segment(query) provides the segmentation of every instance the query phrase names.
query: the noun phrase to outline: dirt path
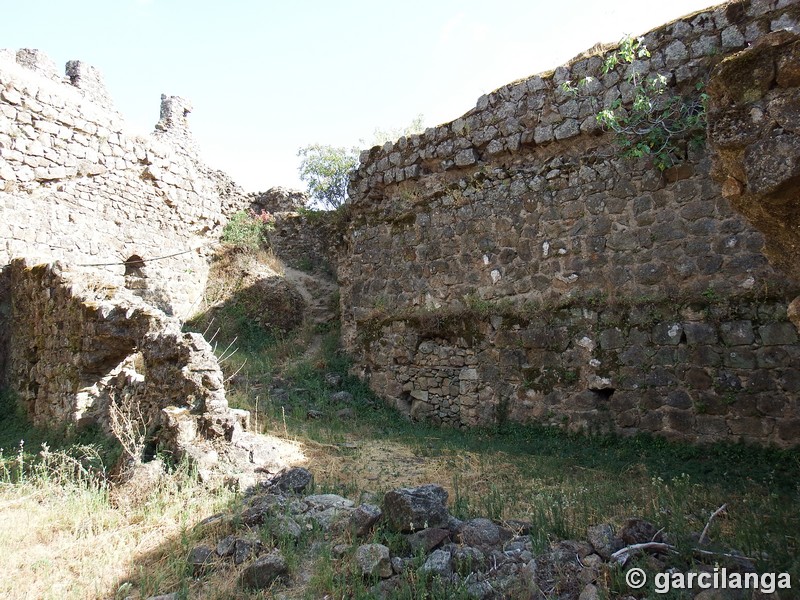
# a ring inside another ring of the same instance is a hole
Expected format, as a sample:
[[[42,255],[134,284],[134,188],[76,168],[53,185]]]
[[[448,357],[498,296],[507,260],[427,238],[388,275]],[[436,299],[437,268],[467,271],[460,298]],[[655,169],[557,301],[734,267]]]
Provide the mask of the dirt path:
[[[324,324],[336,319],[337,315],[333,300],[338,290],[338,285],[328,276],[317,273],[310,274],[287,266],[284,271],[284,276],[287,282],[295,286],[308,305],[307,312],[307,321],[316,324]]]

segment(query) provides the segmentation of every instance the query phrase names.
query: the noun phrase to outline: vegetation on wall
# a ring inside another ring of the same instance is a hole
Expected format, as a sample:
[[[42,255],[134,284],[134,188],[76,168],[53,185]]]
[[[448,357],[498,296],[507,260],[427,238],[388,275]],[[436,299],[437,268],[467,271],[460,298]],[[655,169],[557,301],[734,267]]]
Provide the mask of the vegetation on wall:
[[[703,83],[697,82],[694,94],[682,96],[669,91],[669,78],[662,74],[656,74],[648,78],[646,73],[640,70],[637,59],[650,58],[650,53],[642,38],[626,36],[621,41],[618,49],[607,56],[602,68],[604,76],[620,67],[627,66],[628,74],[625,79],[632,87],[632,101],[627,103],[621,98],[614,100],[609,107],[599,111],[595,116],[599,124],[616,133],[616,143],[620,146],[623,157],[632,158],[651,157],[655,166],[662,171],[679,163],[686,158],[688,146],[702,144],[705,138],[705,120],[707,96],[703,91]],[[562,91],[577,96],[593,79],[587,76],[575,84],[569,80],[562,84]]]
[[[251,209],[247,211],[241,211],[234,213],[223,229],[222,236],[222,241],[232,245],[254,251],[259,249],[264,241],[267,232],[274,228],[275,220],[272,214],[266,211],[257,212]]]
[[[384,128],[375,128],[372,141],[368,143],[364,140],[360,140],[362,146],[366,147],[385,144],[387,142],[394,142],[400,138],[422,133],[425,129],[424,120],[424,116],[419,113],[411,122],[408,126],[404,127],[383,129]]]

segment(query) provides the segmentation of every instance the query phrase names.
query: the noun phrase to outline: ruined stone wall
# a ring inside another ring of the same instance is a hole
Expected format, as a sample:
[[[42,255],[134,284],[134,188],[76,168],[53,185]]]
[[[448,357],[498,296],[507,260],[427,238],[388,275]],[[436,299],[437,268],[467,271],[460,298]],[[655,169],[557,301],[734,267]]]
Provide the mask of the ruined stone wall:
[[[455,121],[365,152],[351,186],[351,217],[339,270],[344,344],[358,357],[357,371],[389,402],[414,417],[455,426],[485,425],[508,418],[619,432],[649,431],[691,441],[738,439],[787,445],[796,443],[800,431],[798,333],[787,318],[787,306],[800,286],[772,267],[763,254],[764,237],[733,209],[709,174],[711,162],[706,150],[690,150],[686,162],[661,174],[647,159],[622,159],[611,135],[600,131],[594,115],[617,99],[630,103],[633,91],[623,72],[601,73],[605,55],[580,57],[550,73],[515,82],[479,99],[476,108]],[[666,76],[672,90],[689,93],[721,59],[771,32],[798,25],[800,6],[795,2],[756,0],[731,4],[685,17],[643,36],[651,55],[626,68]],[[561,83],[585,78],[592,77],[577,96],[562,89]]]
[[[713,151],[714,163],[712,174],[721,185],[723,196],[766,236],[765,251],[771,261],[795,279],[800,279],[800,205],[797,201],[800,190],[800,31],[781,30],[763,37],[757,44],[725,58],[714,70],[709,88],[709,110],[708,120],[709,144]]]
[[[336,271],[336,256],[335,251],[339,234],[337,216],[334,212],[304,214],[293,212],[291,213],[277,213],[275,227],[268,235],[269,244],[278,257],[288,266],[305,271],[319,270],[334,275]]]
[[[204,289],[210,244],[218,237],[227,214],[240,204],[241,191],[224,174],[211,170],[200,161],[186,121],[192,106],[183,98],[162,96],[161,118],[152,136],[133,136],[115,111],[97,70],[76,60],[67,64],[67,78],[61,77],[50,60],[39,52],[24,50],[17,53],[0,50],[0,266],[21,255],[47,260],[62,260],[88,271],[104,271],[112,283],[128,286],[169,313],[185,316]]]
[[[4,309],[12,318],[7,322],[11,340],[6,381],[33,424],[48,428],[77,427],[95,424],[112,434],[111,406],[116,406],[124,417],[147,426],[147,443],[173,453],[176,458],[191,457],[200,469],[230,471],[252,470],[268,456],[257,437],[244,431],[248,423],[248,412],[229,408],[225,394],[223,376],[211,346],[197,333],[182,333],[180,321],[151,306],[129,290],[115,287],[101,278],[92,278],[83,273],[69,272],[63,264],[35,264],[17,258],[3,270],[9,284]]]
[[[250,210],[259,213],[266,211],[274,216],[274,228],[268,233],[268,243],[273,252],[288,266],[305,271],[322,270],[331,273],[335,272],[335,253],[339,236],[338,227],[340,222],[335,211],[308,210],[310,199],[307,193],[297,190],[276,187],[263,192],[248,195],[247,199],[250,203]]]

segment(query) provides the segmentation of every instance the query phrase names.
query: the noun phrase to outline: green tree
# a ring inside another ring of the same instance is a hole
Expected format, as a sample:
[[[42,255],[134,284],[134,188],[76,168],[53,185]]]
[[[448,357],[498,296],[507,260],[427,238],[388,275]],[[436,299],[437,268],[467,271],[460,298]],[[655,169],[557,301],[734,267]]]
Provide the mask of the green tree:
[[[334,209],[339,208],[345,201],[347,197],[347,188],[349,180],[349,173],[357,167],[359,150],[355,148],[336,147],[328,145],[314,144],[299,149],[298,154],[302,158],[299,168],[300,179],[306,183],[308,192],[323,208]]]
[[[359,148],[334,147],[329,145],[313,144],[299,149],[298,154],[302,159],[299,168],[300,180],[306,183],[308,192],[323,208],[336,209],[344,204],[347,198],[347,189],[350,173],[358,166]],[[372,144],[367,144],[363,139],[359,142],[365,146],[381,145],[388,141],[424,131],[423,117],[420,113],[406,128],[385,129],[375,128]]]
[[[688,145],[701,146],[705,138],[705,118],[707,95],[703,91],[703,82],[697,82],[694,93],[683,97],[668,90],[668,78],[660,73],[649,78],[637,68],[636,60],[650,58],[650,53],[642,39],[626,36],[621,41],[618,49],[607,56],[602,69],[604,75],[624,65],[629,65],[626,81],[633,87],[633,100],[625,105],[621,99],[616,99],[609,107],[598,112],[596,118],[598,123],[616,133],[616,141],[622,149],[622,156],[633,158],[651,156],[655,166],[662,171],[686,159]],[[561,89],[566,93],[576,96],[593,81],[591,77],[585,77],[576,84],[569,81],[562,82]]]

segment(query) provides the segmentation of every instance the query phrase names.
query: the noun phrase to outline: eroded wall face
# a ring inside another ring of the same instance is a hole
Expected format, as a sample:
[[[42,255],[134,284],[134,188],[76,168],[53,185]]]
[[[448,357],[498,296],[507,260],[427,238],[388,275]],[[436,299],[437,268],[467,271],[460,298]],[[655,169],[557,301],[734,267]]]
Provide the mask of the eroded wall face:
[[[485,425],[508,418],[624,432],[649,431],[691,441],[735,439],[790,445],[798,440],[800,381],[798,336],[786,313],[800,286],[770,265],[763,253],[764,237],[730,205],[709,175],[711,162],[705,150],[690,150],[686,162],[662,174],[649,161],[621,159],[610,135],[597,129],[595,114],[616,99],[630,100],[631,89],[619,72],[602,75],[603,56],[595,56],[503,88],[479,100],[477,107],[456,121],[366,153],[351,186],[351,217],[344,256],[339,264],[345,345],[358,356],[358,370],[378,393],[412,417],[455,426]],[[679,91],[689,92],[721,58],[772,31],[798,23],[798,5],[773,2],[744,2],[695,15],[652,31],[644,37],[652,57],[634,64],[641,72],[666,75]],[[562,82],[593,78],[578,95],[563,91]]]
[[[5,299],[14,318],[7,323],[11,341],[7,362],[7,383],[32,422],[41,427],[56,429],[95,425],[127,442],[127,425],[143,425],[147,443],[173,453],[176,459],[188,456],[202,469],[251,469],[268,456],[261,450],[253,451],[259,444],[255,436],[243,432],[249,413],[228,408],[221,370],[211,347],[198,333],[182,333],[179,320],[168,316],[125,288],[115,288],[99,278],[68,272],[61,263],[33,265],[17,258],[3,272],[10,282]],[[115,424],[114,414],[121,416]]]
[[[766,236],[765,250],[771,261],[795,279],[800,278],[800,204],[797,200],[800,193],[800,31],[781,30],[764,37],[751,47],[727,57],[713,71],[709,86],[709,113],[708,117],[709,145],[713,149],[714,163],[713,175],[721,185],[723,195]]]
[[[19,256],[37,257],[43,261],[62,260],[87,271],[104,271],[113,283],[129,286],[162,309],[183,317],[204,290],[210,244],[218,236],[239,191],[225,176],[206,167],[198,158],[184,119],[190,108],[181,98],[162,98],[162,119],[154,136],[132,135],[111,105],[96,71],[80,63],[69,62],[69,81],[60,77],[46,58],[36,53],[0,51],[0,266]],[[145,261],[131,269],[122,264],[133,256]]]

